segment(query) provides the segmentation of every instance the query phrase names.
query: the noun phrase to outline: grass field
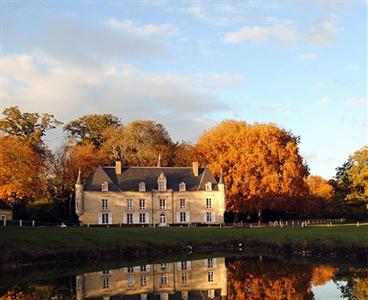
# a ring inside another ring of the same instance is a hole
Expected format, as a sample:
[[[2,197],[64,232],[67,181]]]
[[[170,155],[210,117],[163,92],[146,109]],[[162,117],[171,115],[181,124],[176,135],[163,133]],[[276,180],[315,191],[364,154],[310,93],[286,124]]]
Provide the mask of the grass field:
[[[221,242],[229,240],[243,240],[248,242],[257,241],[265,242],[301,244],[306,243],[310,245],[353,245],[368,246],[368,224],[363,224],[358,227],[354,225],[348,226],[335,226],[331,227],[313,226],[305,228],[296,227],[278,228],[209,228],[205,227],[189,228],[119,228],[115,227],[107,228],[92,227],[88,228],[72,227],[66,228],[38,227],[34,228],[30,227],[0,227],[0,234],[1,248],[16,251],[21,248],[35,251],[47,248],[48,250],[55,249],[59,251],[63,249],[70,249],[92,248],[97,249],[113,247],[144,246],[147,242],[158,246],[184,244],[194,245],[209,242]]]

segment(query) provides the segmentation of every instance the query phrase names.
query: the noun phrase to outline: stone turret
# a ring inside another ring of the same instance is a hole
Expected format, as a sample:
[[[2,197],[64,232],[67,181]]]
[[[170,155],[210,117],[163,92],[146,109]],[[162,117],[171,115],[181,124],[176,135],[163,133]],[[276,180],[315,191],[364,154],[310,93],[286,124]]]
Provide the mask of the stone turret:
[[[221,174],[218,182],[219,198],[221,206],[223,210],[223,214],[226,210],[226,206],[225,193],[225,188],[223,178],[223,174],[221,169]]]
[[[82,182],[81,173],[81,169],[79,169],[77,181],[75,185],[75,207],[76,213],[79,217],[80,216],[84,213],[84,185]]]

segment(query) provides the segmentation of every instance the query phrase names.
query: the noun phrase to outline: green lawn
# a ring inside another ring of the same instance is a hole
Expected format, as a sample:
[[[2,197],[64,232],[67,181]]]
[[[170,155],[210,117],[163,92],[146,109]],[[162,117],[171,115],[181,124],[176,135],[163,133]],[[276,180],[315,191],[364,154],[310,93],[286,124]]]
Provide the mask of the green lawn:
[[[213,242],[240,239],[248,241],[256,240],[273,242],[278,243],[286,242],[297,243],[344,245],[346,246],[352,244],[364,246],[368,246],[368,223],[359,227],[353,226],[337,226],[331,227],[311,226],[307,228],[294,227],[282,228],[261,228],[257,229],[241,228],[209,228],[205,227],[189,228],[118,228],[114,227],[108,228],[84,228],[74,227],[64,228],[38,227],[34,228],[28,227],[0,227],[0,234],[1,248],[14,250],[19,249],[53,249],[62,250],[64,247],[69,249],[119,247],[139,245],[142,246],[147,242],[159,245],[174,245],[178,243],[184,243],[194,245],[208,241]]]

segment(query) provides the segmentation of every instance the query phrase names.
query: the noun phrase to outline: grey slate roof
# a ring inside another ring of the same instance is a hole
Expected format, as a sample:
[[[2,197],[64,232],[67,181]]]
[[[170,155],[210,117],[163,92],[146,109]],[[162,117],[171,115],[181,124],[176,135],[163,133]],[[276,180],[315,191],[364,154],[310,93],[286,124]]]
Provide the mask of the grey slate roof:
[[[0,209],[3,210],[12,210],[12,208],[4,201],[0,199]]]
[[[167,189],[171,189],[175,191],[179,191],[179,185],[181,182],[185,182],[187,191],[205,190],[205,185],[208,181],[212,183],[212,190],[218,190],[217,182],[215,178],[211,173],[208,168],[199,168],[199,175],[194,177],[192,167],[122,167],[122,174],[116,174],[115,167],[107,166],[100,166],[95,171],[88,179],[85,186],[85,191],[101,191],[101,184],[107,182],[109,186],[109,191],[138,191],[140,181],[146,184],[146,191],[157,190],[157,180],[162,171],[167,178]]]

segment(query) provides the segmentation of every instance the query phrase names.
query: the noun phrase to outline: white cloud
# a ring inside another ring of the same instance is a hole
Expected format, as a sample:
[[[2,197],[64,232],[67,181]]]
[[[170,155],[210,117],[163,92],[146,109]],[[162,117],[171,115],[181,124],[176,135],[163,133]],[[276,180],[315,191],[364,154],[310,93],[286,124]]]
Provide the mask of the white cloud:
[[[360,66],[355,64],[349,64],[344,67],[348,70],[355,71],[360,69]]]
[[[30,54],[6,55],[0,56],[0,67],[2,74],[0,89],[0,111],[9,106],[19,105],[23,111],[36,111],[53,113],[58,118],[64,121],[68,121],[84,114],[109,112],[120,117],[125,121],[137,119],[153,119],[164,124],[171,124],[167,128],[176,139],[182,138],[194,140],[206,128],[206,124],[212,124],[211,115],[227,109],[227,105],[220,101],[215,91],[203,88],[200,83],[188,77],[171,73],[157,74],[142,71],[131,65],[118,65],[107,63],[101,66],[86,67],[82,65],[74,65],[66,64],[61,60],[51,57],[37,57]]]
[[[329,14],[316,20],[312,25],[308,37],[311,43],[316,46],[324,46],[336,40],[336,34],[344,29],[336,26],[337,16],[333,14]]]
[[[225,35],[224,40],[227,43],[239,43],[247,40],[257,44],[261,44],[269,42],[271,40],[276,40],[285,43],[295,43],[298,39],[298,32],[297,27],[295,23],[290,21],[282,21],[270,25],[260,26],[247,26],[243,27],[236,31],[230,32]]]
[[[263,103],[265,104],[260,104],[258,107],[263,110],[266,111],[274,111],[284,106],[280,103]]]
[[[332,101],[329,97],[323,97],[317,101],[316,104],[319,106],[325,106],[333,102]]]
[[[213,5],[207,6],[202,5],[197,3],[183,9],[183,13],[187,13],[197,18],[202,22],[217,26],[225,26],[235,24],[243,21],[249,17],[246,14],[242,12],[239,6],[234,4],[218,3]]]
[[[363,97],[353,97],[348,99],[344,102],[347,107],[354,108],[368,108],[368,99]]]
[[[317,54],[311,53],[304,53],[299,55],[295,57],[294,56],[294,61],[301,62],[310,62],[315,60],[317,56],[315,55]]]
[[[229,86],[246,83],[246,79],[244,75],[239,74],[225,73],[208,73],[206,74],[202,74],[201,78],[209,82],[225,86]]]
[[[174,25],[166,23],[162,24],[153,24],[139,25],[131,20],[127,19],[123,20],[119,20],[112,17],[107,23],[108,26],[115,28],[120,29],[126,32],[144,35],[155,35],[174,36],[179,34],[179,29]]]

